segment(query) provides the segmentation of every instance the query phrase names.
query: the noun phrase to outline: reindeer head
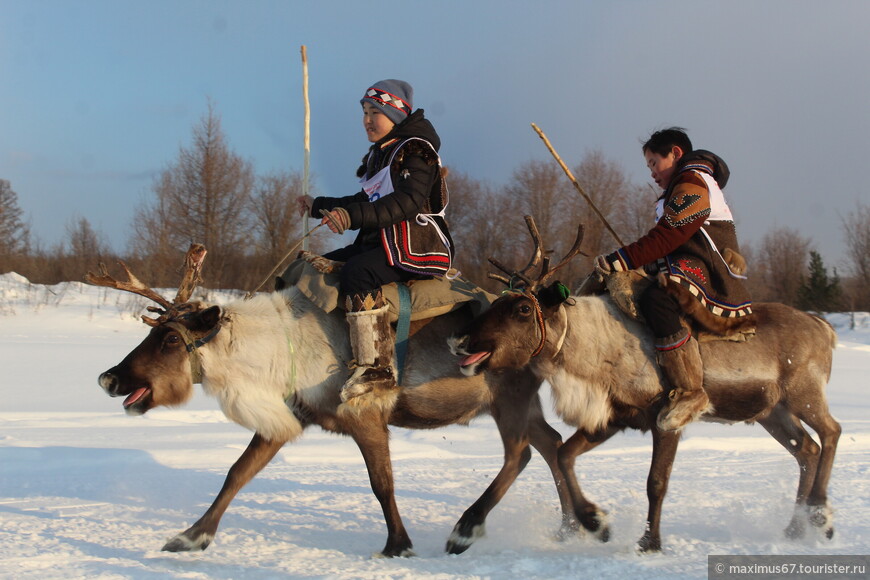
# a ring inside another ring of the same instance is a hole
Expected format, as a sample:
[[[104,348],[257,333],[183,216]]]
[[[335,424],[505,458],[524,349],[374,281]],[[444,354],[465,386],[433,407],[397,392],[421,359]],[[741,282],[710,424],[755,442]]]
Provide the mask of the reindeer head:
[[[454,354],[464,355],[460,363],[463,374],[472,375],[485,370],[520,369],[544,351],[548,343],[548,320],[569,296],[569,290],[557,281],[550,283],[555,273],[579,253],[584,231],[582,224],[578,228],[577,237],[571,249],[555,267],[550,268],[550,259],[542,249],[542,240],[532,216],[526,216],[525,220],[534,243],[532,256],[526,267],[519,271],[509,269],[494,257],[488,260],[506,275],[490,273],[489,277],[503,282],[507,287],[502,296],[485,312],[471,323],[465,335],[454,339],[451,345]],[[531,272],[536,268],[540,268],[537,276],[533,278]],[[551,348],[560,341],[556,340]]]
[[[158,314],[157,319],[142,315],[142,320],[153,328],[146,337],[122,362],[100,375],[99,384],[111,397],[124,396],[124,409],[130,415],[140,415],[157,406],[183,404],[193,393],[193,383],[201,381],[199,357],[196,350],[216,335],[220,328],[221,311],[219,307],[203,308],[200,303],[189,301],[197,284],[201,281],[200,273],[206,253],[205,247],[199,244],[192,244],[185,257],[183,278],[174,300],[170,302],[138,280],[124,262],[119,262],[128,277],[126,282],[119,281],[109,275],[104,264],[100,264],[100,276],[88,272],[84,280],[93,285],[109,287],[145,296],[157,303],[159,307],[150,306],[147,310]]]

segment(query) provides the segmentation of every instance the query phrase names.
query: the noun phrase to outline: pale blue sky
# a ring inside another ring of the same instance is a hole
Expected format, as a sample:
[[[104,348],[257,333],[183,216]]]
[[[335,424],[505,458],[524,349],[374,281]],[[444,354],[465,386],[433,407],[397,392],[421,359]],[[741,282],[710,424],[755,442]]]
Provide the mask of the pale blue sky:
[[[446,165],[501,185],[522,162],[550,157],[528,125],[537,122],[570,165],[595,148],[617,162],[640,184],[649,180],[638,145],[653,130],[674,124],[688,128],[695,145],[717,152],[729,162],[733,175],[726,190],[742,237],[755,243],[773,226],[792,226],[813,239],[829,265],[839,266],[844,246],[840,219],[860,201],[870,202],[863,168],[870,151],[870,1],[556,1],[466,0],[391,2],[332,1],[0,0],[0,178],[9,180],[35,233],[45,246],[60,241],[70,220],[83,215],[121,252],[125,248],[134,206],[150,194],[151,180],[190,144],[191,132],[213,101],[232,149],[253,162],[258,173],[303,167],[300,44],[309,46],[313,169],[321,193],[344,196],[357,190],[354,172],[366,146],[358,100],[370,82],[389,77],[405,79],[415,86],[415,105],[424,108],[441,135]]]

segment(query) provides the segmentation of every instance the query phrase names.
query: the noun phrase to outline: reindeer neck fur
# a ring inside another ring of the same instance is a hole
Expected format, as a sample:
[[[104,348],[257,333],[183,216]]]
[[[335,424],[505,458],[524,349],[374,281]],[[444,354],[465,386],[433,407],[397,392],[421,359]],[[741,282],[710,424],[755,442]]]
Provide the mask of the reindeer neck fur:
[[[259,294],[249,300],[230,303],[223,308],[222,329],[215,339],[201,349],[203,365],[203,388],[206,393],[217,398],[223,411],[229,419],[270,439],[292,440],[302,432],[302,425],[285,402],[293,393],[315,406],[323,405],[330,389],[338,393],[340,378],[335,368],[345,368],[346,361],[337,357],[335,351],[339,353],[349,352],[347,333],[334,317],[326,315],[292,287],[280,293]]]
[[[344,312],[338,311],[326,314],[293,286],[280,292],[256,295],[252,300],[232,302],[224,307],[221,333],[201,348],[203,371],[203,387],[206,393],[218,399],[222,410],[229,419],[270,439],[293,439],[301,433],[303,426],[291,408],[304,408],[306,416],[312,412],[315,422],[325,429],[342,431],[335,421],[341,386],[348,376],[347,363],[352,358]],[[409,392],[428,392],[423,398],[455,392],[447,398],[452,406],[464,408],[457,416],[468,415],[468,419],[482,412],[489,391],[482,376],[470,380],[463,376],[448,348],[446,339],[459,325],[466,315],[458,311],[440,317],[429,324],[412,338],[403,383]],[[408,425],[414,425],[416,410],[404,419]],[[293,404],[289,407],[286,401],[292,390]]]
[[[539,356],[531,360],[532,368],[537,375],[550,383],[554,397],[555,410],[567,423],[590,432],[597,432],[614,420],[614,406],[644,408],[662,389],[651,336],[648,330],[640,324],[627,318],[607,297],[600,296],[573,297],[573,304],[565,303],[560,308],[565,314],[557,313],[547,320],[547,335],[558,338],[565,330],[562,325],[568,326],[561,349],[556,353],[556,338],[552,338]]]

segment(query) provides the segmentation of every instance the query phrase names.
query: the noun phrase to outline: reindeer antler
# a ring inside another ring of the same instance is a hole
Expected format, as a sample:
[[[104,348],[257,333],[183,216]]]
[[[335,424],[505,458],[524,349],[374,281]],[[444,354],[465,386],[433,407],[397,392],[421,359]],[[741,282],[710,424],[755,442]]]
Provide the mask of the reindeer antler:
[[[143,283],[133,274],[124,261],[117,260],[127,275],[127,282],[120,281],[110,275],[105,264],[99,263],[100,276],[98,276],[89,271],[84,277],[85,282],[97,286],[109,287],[143,296],[157,303],[161,308],[151,306],[147,307],[148,312],[160,313],[157,319],[142,316],[142,321],[151,326],[156,326],[163,322],[175,312],[183,310],[198,283],[202,281],[200,275],[203,262],[207,252],[203,245],[194,243],[189,248],[183,264],[184,274],[175,299],[171,302]]]
[[[187,302],[198,284],[202,282],[201,273],[203,262],[206,256],[207,251],[204,245],[196,243],[192,243],[188,250],[183,263],[184,275],[173,303],[178,304]]]
[[[541,237],[533,217],[528,215],[524,218],[534,243],[532,255],[529,262],[526,267],[518,271],[510,269],[493,257],[489,258],[490,263],[510,276],[509,278],[496,274],[490,273],[489,277],[510,285],[513,278],[519,278],[528,286],[532,286],[532,281],[528,276],[529,271],[541,262],[543,255]]]
[[[576,239],[571,249],[554,268],[550,267],[550,256],[544,256],[541,237],[533,217],[525,215],[525,220],[534,244],[532,256],[526,267],[519,271],[509,269],[493,257],[488,258],[491,263],[509,277],[494,273],[489,273],[487,277],[500,281],[510,287],[515,278],[525,283],[527,291],[534,292],[540,288],[560,269],[569,263],[569,261],[579,253],[585,255],[580,249],[584,234],[584,224],[579,225]],[[529,273],[537,265],[541,266],[539,274],[536,278],[532,279]]]
[[[157,303],[165,309],[170,309],[173,304],[150,288],[144,285],[130,270],[126,264],[122,260],[118,260],[118,262],[124,270],[128,279],[127,283],[120,281],[109,275],[106,265],[100,261],[98,266],[100,271],[100,276],[95,275],[90,271],[84,276],[84,280],[88,283],[97,286],[108,287],[137,294],[150,299]]]
[[[536,282],[536,289],[545,285],[557,271],[566,265],[578,254],[587,255],[580,250],[585,232],[585,227],[582,223],[578,225],[577,235],[572,247],[569,251],[557,265],[549,270],[549,258],[545,258],[545,264],[541,271],[540,275]]]

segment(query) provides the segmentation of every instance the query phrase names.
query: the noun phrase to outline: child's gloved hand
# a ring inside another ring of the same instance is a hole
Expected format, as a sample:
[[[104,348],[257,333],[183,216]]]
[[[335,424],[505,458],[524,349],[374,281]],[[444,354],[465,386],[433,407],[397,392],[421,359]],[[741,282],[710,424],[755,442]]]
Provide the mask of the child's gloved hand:
[[[339,234],[342,233],[350,227],[350,217],[347,211],[343,208],[336,208],[331,211],[321,210],[323,217],[320,224],[326,224],[332,232]]]
[[[612,266],[607,259],[607,256],[602,254],[596,257],[593,262],[596,271],[603,275],[607,275],[615,271]]]

